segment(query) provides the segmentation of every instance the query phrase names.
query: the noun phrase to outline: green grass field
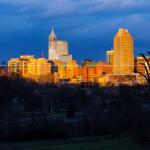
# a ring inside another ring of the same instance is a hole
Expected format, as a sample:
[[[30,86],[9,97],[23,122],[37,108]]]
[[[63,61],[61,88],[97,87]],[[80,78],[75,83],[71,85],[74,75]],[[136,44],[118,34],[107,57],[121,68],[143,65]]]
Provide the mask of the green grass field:
[[[123,137],[125,138],[118,138],[112,139],[108,138],[102,138],[94,140],[73,140],[68,140],[51,142],[47,141],[33,142],[15,143],[3,144],[0,145],[0,150],[138,150],[138,148],[134,142],[128,137]]]

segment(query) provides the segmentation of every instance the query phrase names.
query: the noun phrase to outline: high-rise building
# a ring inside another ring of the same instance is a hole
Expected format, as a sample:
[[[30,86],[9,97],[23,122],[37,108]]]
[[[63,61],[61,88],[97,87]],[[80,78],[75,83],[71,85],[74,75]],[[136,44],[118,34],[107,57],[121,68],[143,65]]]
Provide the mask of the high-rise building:
[[[53,60],[59,60],[65,63],[66,63],[71,60],[72,60],[72,55],[69,55],[68,52],[68,43],[67,41],[63,41],[57,40],[56,34],[55,33],[53,29],[52,30],[52,31],[49,37],[49,60],[55,61]]]
[[[114,38],[113,58],[113,74],[121,74],[119,75],[128,74],[126,75],[131,74],[134,72],[134,48],[133,39],[131,35],[130,34],[127,29],[120,28],[115,37]]]
[[[57,48],[57,38],[55,34],[53,28],[52,31],[49,37],[49,60],[55,60],[59,59],[59,57],[57,53],[56,54]]]
[[[107,57],[106,55],[106,61],[107,63],[112,65],[113,63],[113,50],[108,50],[106,53]]]

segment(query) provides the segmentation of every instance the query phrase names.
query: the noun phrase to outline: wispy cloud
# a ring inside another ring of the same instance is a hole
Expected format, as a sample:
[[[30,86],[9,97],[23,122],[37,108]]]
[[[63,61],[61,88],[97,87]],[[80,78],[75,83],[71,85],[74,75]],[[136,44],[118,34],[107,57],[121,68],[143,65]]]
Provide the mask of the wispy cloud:
[[[101,40],[108,41],[108,36],[111,40],[108,44],[112,42],[113,36],[119,27],[125,27],[129,29],[133,35],[136,40],[142,45],[142,41],[145,45],[145,42],[150,43],[150,31],[148,30],[150,25],[150,0],[0,0],[0,40],[1,47],[4,42],[3,35],[7,33],[7,37],[11,34],[12,37],[16,38],[24,32],[26,33],[23,38],[27,40],[30,36],[32,40],[29,44],[30,45],[37,43],[34,38],[32,39],[33,34],[38,35],[41,42],[46,43],[47,38],[49,29],[52,25],[56,26],[57,30],[60,36],[63,35],[63,39],[67,37],[71,38],[75,37],[78,41],[83,40],[83,36],[87,41],[89,38],[93,38],[93,41],[96,40],[101,42]],[[105,49],[112,47],[112,45],[106,45],[103,43],[100,45]],[[87,44],[87,48],[92,49],[94,45],[90,44],[91,40]],[[20,43],[25,43],[20,40]],[[4,48],[6,45],[3,45]],[[76,45],[73,46],[76,48]],[[44,47],[45,49],[48,47]],[[42,38],[45,37],[45,39]]]
[[[20,10],[24,12],[26,12],[31,9],[34,10],[38,10],[42,15],[51,16],[56,16],[60,15],[61,16],[72,13],[84,13],[88,11],[90,12],[97,11],[107,11],[116,10],[134,9],[138,9],[138,8],[142,9],[148,8],[150,5],[150,4],[149,0],[124,0],[126,1],[120,0],[77,0],[53,0],[55,1],[47,0],[24,0],[26,1],[20,0],[1,0],[0,3],[1,4],[10,5],[16,7]]]

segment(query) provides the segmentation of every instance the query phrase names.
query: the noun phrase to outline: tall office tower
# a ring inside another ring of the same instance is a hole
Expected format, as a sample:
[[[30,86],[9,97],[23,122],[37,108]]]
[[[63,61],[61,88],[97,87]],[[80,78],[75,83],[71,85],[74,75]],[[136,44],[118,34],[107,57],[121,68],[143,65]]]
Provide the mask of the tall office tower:
[[[57,41],[57,51],[56,52],[60,55],[68,55],[68,42],[66,41]]]
[[[52,61],[57,60],[59,60],[65,63],[66,63],[71,60],[72,60],[72,55],[69,55],[68,52],[68,43],[67,41],[57,40],[57,38],[55,34],[53,28],[52,31],[49,37],[49,60],[54,60]]]
[[[53,28],[52,31],[49,37],[49,60],[55,60],[59,59],[59,57],[57,53],[56,54],[57,48],[57,38],[55,34]]]
[[[131,35],[130,34],[127,29],[124,29],[123,28],[119,29],[119,30],[114,38],[114,42],[113,55],[113,74],[118,74],[123,75],[123,74],[127,75],[128,74],[132,74],[134,71],[134,48],[133,39]]]
[[[113,63],[113,50],[108,50],[106,53],[106,61],[107,63],[112,65]]]

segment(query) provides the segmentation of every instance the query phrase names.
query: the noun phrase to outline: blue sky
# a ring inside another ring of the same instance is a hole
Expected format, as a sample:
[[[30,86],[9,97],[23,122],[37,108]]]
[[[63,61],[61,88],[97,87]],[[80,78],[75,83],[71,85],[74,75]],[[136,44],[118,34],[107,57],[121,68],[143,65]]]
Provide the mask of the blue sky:
[[[0,0],[0,60],[7,60],[12,57],[17,57],[23,54],[33,54],[37,57],[41,57],[41,51],[43,51],[46,58],[48,54],[48,35],[50,34],[52,25],[54,27],[58,38],[59,39],[67,40],[69,43],[69,51],[73,56],[73,58],[79,61],[86,59],[91,59],[96,61],[101,60],[105,60],[105,53],[107,49],[111,49],[113,46],[113,38],[117,31],[121,27],[128,28],[130,32],[134,38],[135,44],[135,56],[142,52],[145,52],[150,49],[150,1],[148,0],[79,0]]]

